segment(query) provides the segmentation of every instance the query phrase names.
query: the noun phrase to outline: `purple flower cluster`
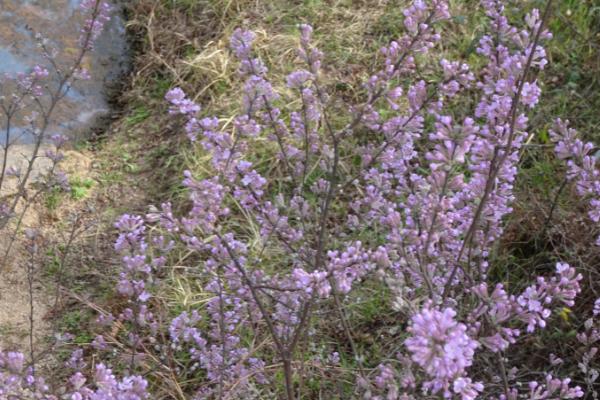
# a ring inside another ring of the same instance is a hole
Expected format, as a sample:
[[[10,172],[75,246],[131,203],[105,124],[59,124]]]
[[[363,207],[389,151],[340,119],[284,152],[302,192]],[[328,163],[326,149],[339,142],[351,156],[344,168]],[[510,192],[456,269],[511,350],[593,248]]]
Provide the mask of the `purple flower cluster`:
[[[53,394],[50,387],[43,378],[38,376],[32,367],[27,367],[24,355],[16,352],[2,352],[0,356],[0,397],[4,399],[32,399],[55,400],[63,399],[80,400],[111,400],[115,399],[130,400],[142,400],[150,398],[147,390],[148,382],[140,376],[130,376],[120,379],[116,378],[112,371],[101,363],[95,366],[91,379],[87,379],[80,371],[75,372],[68,380],[60,396]]]
[[[79,43],[82,48],[89,50],[93,49],[94,44],[102,33],[106,24],[110,21],[111,17],[112,7],[108,2],[95,0],[82,0],[80,7],[81,11],[88,16],[85,21],[81,29],[81,34],[79,39]]]
[[[559,119],[555,124],[555,128],[550,132],[552,140],[555,142],[555,151],[559,159],[566,160],[567,168],[567,178],[571,181],[575,182],[577,193],[583,198],[588,200],[590,208],[588,214],[591,220],[597,224],[600,222],[600,172],[597,166],[597,155],[594,144],[590,142],[584,142],[578,138],[577,132],[573,129],[569,127],[569,121],[563,121]],[[595,244],[600,245],[600,236]]]
[[[544,382],[540,383],[536,381],[529,382],[528,386],[530,391],[527,398],[531,400],[569,399],[580,398],[584,396],[584,393],[579,386],[573,388],[569,386],[571,380],[568,378],[562,380],[557,378],[553,378],[552,375],[547,375]],[[517,399],[517,391],[513,389],[511,393],[505,397],[506,400]]]
[[[466,369],[472,365],[474,355],[479,343],[468,336],[466,325],[455,321],[456,312],[449,307],[443,310],[431,309],[426,307],[412,317],[412,326],[408,329],[411,335],[405,342],[407,348],[412,355],[412,360],[422,367],[432,380],[424,383],[424,388],[435,393],[443,391],[445,397],[450,397],[451,389],[464,400],[471,400],[476,398],[477,394],[483,390],[483,385],[479,383],[473,383],[470,378],[466,377]]]

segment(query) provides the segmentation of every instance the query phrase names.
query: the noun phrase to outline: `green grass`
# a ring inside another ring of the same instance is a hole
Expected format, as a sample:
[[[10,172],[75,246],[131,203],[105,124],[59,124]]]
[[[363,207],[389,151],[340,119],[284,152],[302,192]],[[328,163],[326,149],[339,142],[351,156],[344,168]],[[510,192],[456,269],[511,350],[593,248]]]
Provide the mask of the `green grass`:
[[[44,195],[44,202],[45,206],[49,211],[53,211],[57,209],[61,203],[62,194],[63,194],[61,190],[55,188],[48,192]]]
[[[95,181],[90,178],[82,178],[75,176],[71,176],[69,179],[69,183],[70,189],[68,193],[69,198],[76,201],[80,201],[88,197],[90,191],[94,185]],[[52,211],[56,211],[63,203],[66,197],[66,193],[60,188],[55,188],[44,194],[44,204],[47,210]]]
[[[139,124],[147,119],[151,115],[151,111],[145,106],[141,105],[134,109],[132,111],[129,116],[125,117],[125,125],[131,127]]]
[[[88,330],[88,326],[93,317],[91,313],[85,309],[77,310],[70,311],[62,315],[59,325],[61,332],[66,332],[74,335],[74,343],[79,345],[88,344],[93,340],[93,336]]]
[[[71,188],[71,192],[70,194],[72,199],[78,201],[83,199],[87,197],[90,191],[94,185],[94,180],[90,178],[86,178],[72,177],[69,182]]]

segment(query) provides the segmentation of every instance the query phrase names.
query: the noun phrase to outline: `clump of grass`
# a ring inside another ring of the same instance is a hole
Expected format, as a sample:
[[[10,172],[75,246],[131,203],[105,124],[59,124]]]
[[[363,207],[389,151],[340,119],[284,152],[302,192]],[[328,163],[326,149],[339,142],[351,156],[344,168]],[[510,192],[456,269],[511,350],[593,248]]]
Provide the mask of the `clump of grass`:
[[[71,190],[70,194],[72,199],[78,201],[76,200],[81,200],[85,198],[89,193],[90,189],[94,186],[94,180],[90,178],[86,178],[72,177],[69,182]]]

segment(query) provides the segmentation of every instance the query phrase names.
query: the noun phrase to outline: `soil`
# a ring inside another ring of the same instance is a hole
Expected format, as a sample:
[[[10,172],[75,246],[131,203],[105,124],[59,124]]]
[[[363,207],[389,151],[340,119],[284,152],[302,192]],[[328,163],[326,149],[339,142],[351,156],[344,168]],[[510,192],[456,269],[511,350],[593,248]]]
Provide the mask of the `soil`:
[[[0,254],[4,255],[14,236],[16,239],[6,260],[0,267],[2,276],[0,280],[0,349],[18,349],[22,351],[29,347],[29,341],[31,308],[33,304],[33,334],[35,343],[39,343],[51,333],[51,324],[47,317],[53,305],[54,299],[49,293],[47,284],[42,284],[39,278],[44,275],[42,270],[45,266],[43,254],[39,254],[36,258],[32,296],[30,296],[28,277],[28,264],[31,258],[27,250],[28,241],[24,235],[13,235],[14,226],[9,226],[0,238]],[[74,151],[65,151],[65,160],[61,163],[61,167],[67,174],[74,173],[81,177],[89,174],[92,161],[90,155]],[[21,230],[29,228],[39,229],[45,213],[45,206],[42,199],[37,201],[28,208],[24,215]],[[23,145],[14,148],[9,164],[24,167],[27,155],[32,151],[31,146]],[[33,174],[33,181],[47,165],[49,161],[41,161],[37,166]],[[53,228],[49,228],[45,231],[40,231],[42,239],[52,233]],[[8,191],[12,189],[9,180],[2,195],[6,195]]]

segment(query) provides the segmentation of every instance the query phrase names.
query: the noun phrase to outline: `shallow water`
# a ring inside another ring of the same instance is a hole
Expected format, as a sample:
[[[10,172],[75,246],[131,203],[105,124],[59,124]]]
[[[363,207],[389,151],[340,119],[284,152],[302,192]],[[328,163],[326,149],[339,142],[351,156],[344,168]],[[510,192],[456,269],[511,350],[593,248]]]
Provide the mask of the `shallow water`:
[[[47,38],[49,45],[59,51],[58,65],[68,66],[78,52],[77,46],[82,20],[82,16],[79,8],[80,0],[0,0],[0,74],[25,72],[35,64],[46,64],[37,46],[35,37],[38,33]],[[102,117],[106,116],[109,110],[109,92],[127,69],[128,49],[123,21],[116,9],[113,17],[95,46],[95,51],[85,58],[84,65],[90,72],[91,80],[77,83],[69,92],[68,96],[58,107],[53,119],[53,125],[47,136],[54,133],[63,133],[75,139],[84,137],[91,127],[98,125]],[[0,143],[5,140],[0,135]],[[24,137],[22,141],[27,142],[28,138]]]

